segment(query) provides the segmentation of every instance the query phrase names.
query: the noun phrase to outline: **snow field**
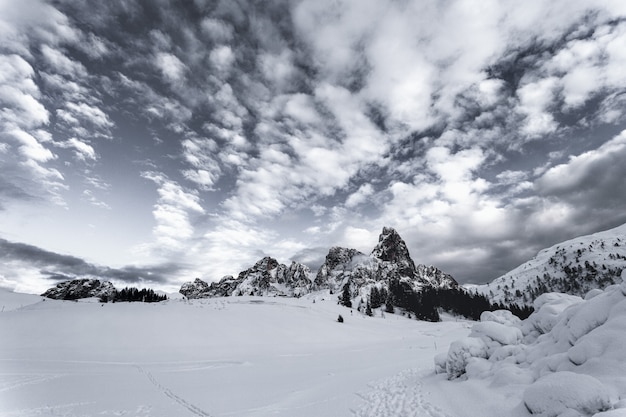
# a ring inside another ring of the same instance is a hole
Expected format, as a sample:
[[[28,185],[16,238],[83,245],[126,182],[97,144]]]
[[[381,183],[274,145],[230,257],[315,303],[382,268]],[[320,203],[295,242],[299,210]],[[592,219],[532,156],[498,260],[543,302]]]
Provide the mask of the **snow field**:
[[[407,415],[444,416],[428,399],[420,384],[422,378],[433,373],[432,356],[445,350],[451,341],[467,335],[470,329],[467,322],[424,323],[389,314],[371,318],[338,305],[323,294],[299,299],[281,298],[231,297],[188,301],[177,299],[155,304],[131,303],[100,304],[95,300],[67,301],[45,300],[35,297],[0,316],[0,415],[4,417],[53,415],[72,416],[361,416]],[[0,304],[7,303],[18,294],[0,292]],[[344,317],[344,323],[336,323],[339,313]]]

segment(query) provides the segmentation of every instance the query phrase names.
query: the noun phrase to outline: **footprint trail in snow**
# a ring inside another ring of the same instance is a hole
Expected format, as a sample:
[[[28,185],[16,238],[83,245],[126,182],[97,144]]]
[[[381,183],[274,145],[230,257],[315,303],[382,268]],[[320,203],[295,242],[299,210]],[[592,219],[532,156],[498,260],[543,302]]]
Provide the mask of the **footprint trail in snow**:
[[[353,410],[353,417],[451,417],[438,407],[426,401],[423,395],[424,386],[420,380],[424,372],[417,370],[406,370],[393,377],[378,382],[371,385],[371,391],[364,394],[357,394],[364,402],[363,406],[357,410]]]

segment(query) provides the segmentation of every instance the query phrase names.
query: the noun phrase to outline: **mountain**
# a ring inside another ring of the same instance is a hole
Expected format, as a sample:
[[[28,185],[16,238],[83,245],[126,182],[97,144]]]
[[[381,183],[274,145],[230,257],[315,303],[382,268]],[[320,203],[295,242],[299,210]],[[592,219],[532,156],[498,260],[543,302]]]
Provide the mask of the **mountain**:
[[[488,296],[492,302],[529,304],[540,295],[547,292],[560,292],[573,295],[583,296],[592,289],[603,289],[610,285],[621,282],[620,274],[626,267],[626,224],[616,228],[601,232],[572,239],[542,250],[532,259],[488,284],[475,286],[467,286],[469,289]]]
[[[102,282],[96,279],[77,279],[59,283],[54,287],[49,289],[41,295],[48,298],[66,300],[71,300],[94,297],[100,297],[104,296],[108,298],[112,297],[116,293],[116,289],[111,282],[107,281]]]
[[[314,281],[314,288],[319,289],[327,288],[334,292],[343,290],[345,286],[349,286],[350,298],[360,297],[366,300],[373,287],[386,291],[395,283],[405,286],[412,291],[419,292],[425,288],[447,289],[459,287],[453,277],[432,266],[420,265],[416,266],[410,255],[406,244],[394,228],[384,227],[379,237],[379,241],[369,256],[353,249],[334,247],[330,250]]]
[[[197,278],[195,281],[183,284],[179,292],[190,299],[217,296],[246,295],[269,296],[298,296],[309,293],[312,285],[310,269],[304,265],[293,261],[289,267],[279,263],[276,259],[269,257],[264,257],[252,267],[240,273],[236,279],[231,276],[226,276],[216,283],[209,284]]]
[[[378,243],[369,256],[362,253],[355,249],[336,247],[331,248],[314,279],[309,268],[302,264],[294,262],[288,267],[269,257],[262,258],[252,267],[240,273],[236,279],[231,276],[226,276],[216,283],[208,284],[200,279],[184,284],[179,291],[188,298],[200,298],[214,296],[247,295],[267,295],[300,296],[313,291],[328,290],[332,293],[343,291],[347,284],[350,298],[361,296],[367,298],[372,288],[388,290],[391,282],[402,283],[414,291],[419,291],[424,288],[455,288],[459,285],[451,276],[434,267],[422,265],[415,266],[404,241],[393,228],[384,227]]]

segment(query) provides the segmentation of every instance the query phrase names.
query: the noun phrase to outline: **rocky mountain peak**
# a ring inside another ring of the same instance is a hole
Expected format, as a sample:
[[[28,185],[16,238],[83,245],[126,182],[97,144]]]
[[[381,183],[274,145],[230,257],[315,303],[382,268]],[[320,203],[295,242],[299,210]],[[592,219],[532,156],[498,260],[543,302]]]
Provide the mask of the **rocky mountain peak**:
[[[256,262],[254,266],[247,271],[270,271],[278,267],[279,266],[279,262],[275,259],[271,257],[267,256]]]
[[[413,276],[416,270],[415,265],[410,255],[406,244],[395,229],[388,227],[384,227],[379,237],[379,241],[375,248],[373,249],[371,254],[373,257],[385,262],[390,262],[398,265],[400,274],[404,276]]]

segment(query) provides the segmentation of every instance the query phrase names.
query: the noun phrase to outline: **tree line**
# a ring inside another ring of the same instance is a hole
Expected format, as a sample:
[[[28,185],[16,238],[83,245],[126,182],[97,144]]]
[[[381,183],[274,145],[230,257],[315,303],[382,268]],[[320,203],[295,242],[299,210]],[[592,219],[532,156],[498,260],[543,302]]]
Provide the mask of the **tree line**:
[[[146,303],[158,302],[167,300],[167,296],[156,293],[153,289],[140,289],[133,287],[127,287],[118,291],[117,291],[111,295],[104,295],[100,297],[100,302],[148,302]]]
[[[435,322],[440,321],[439,311],[444,311],[478,321],[483,311],[508,310],[521,319],[525,319],[535,310],[531,307],[517,304],[491,303],[487,297],[481,294],[472,293],[459,289],[447,289],[425,288],[416,292],[409,284],[396,279],[389,280],[388,289],[372,287],[367,301],[361,300],[357,309],[372,317],[374,309],[384,306],[384,311],[394,314],[396,306],[419,320]],[[352,307],[350,296],[350,286],[348,282],[344,287],[339,298],[339,303],[348,307]]]

